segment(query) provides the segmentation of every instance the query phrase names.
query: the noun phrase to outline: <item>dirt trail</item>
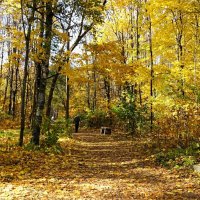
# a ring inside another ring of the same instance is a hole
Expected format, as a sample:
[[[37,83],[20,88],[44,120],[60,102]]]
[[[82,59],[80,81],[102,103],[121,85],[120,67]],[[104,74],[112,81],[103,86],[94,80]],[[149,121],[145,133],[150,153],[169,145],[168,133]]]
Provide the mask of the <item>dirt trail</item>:
[[[83,179],[85,176],[86,180],[81,184],[89,184],[94,192],[88,191],[94,199],[200,199],[200,191],[199,180],[187,174],[177,173],[177,171],[172,171],[156,166],[149,152],[148,144],[152,142],[145,138],[137,138],[132,141],[124,135],[110,135],[112,136],[93,134],[78,134],[74,137],[82,143],[82,146],[71,154],[75,155],[79,155],[80,157],[79,163],[83,162],[79,169]],[[98,194],[96,197],[94,193]]]
[[[33,156],[29,153],[25,163],[16,163],[15,167],[19,168],[18,173],[23,170],[25,173],[19,176],[13,171],[13,178],[7,180],[4,175],[0,184],[0,200],[9,199],[50,199],[54,200],[61,199],[77,200],[80,199],[105,200],[154,199],[200,199],[200,181],[197,175],[169,170],[160,167],[155,165],[148,148],[149,140],[142,138],[137,138],[132,141],[122,134],[102,135],[98,133],[79,133],[74,135],[74,139],[71,143],[64,141],[61,142],[65,152],[63,155],[46,155],[36,154]],[[9,171],[9,163],[0,168],[5,171]],[[18,158],[25,160],[24,155]],[[19,167],[23,165],[23,169]],[[10,160],[10,165],[13,163]]]

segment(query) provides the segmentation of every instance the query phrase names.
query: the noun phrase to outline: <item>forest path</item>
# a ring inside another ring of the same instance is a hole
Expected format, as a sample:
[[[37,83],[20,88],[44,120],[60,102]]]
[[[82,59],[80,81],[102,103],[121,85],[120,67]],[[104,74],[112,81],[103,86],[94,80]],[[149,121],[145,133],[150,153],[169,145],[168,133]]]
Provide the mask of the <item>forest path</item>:
[[[15,199],[34,199],[53,200],[62,199],[77,200],[81,199],[102,200],[151,199],[200,199],[200,182],[198,176],[193,174],[169,170],[156,166],[149,150],[153,141],[146,137],[135,138],[131,140],[124,134],[114,133],[110,135],[103,135],[96,132],[91,133],[80,133],[74,134],[74,140],[64,139],[60,141],[65,153],[60,155],[48,154],[41,154],[41,152],[8,152],[1,155],[5,158],[0,161],[1,166],[0,193],[0,200]]]

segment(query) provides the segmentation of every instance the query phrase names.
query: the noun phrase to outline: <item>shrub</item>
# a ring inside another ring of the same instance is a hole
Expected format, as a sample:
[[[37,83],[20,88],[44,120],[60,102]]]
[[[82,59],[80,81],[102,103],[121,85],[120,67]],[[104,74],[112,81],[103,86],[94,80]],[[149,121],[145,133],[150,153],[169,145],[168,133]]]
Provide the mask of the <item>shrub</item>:
[[[94,110],[96,111],[91,111],[87,112],[84,116],[80,117],[85,121],[85,124],[87,127],[98,128],[103,125],[108,126],[110,122],[109,122],[107,113],[103,111],[99,110]]]
[[[167,152],[162,152],[157,154],[156,157],[156,162],[162,165],[163,166],[172,168],[173,167],[177,168],[182,167],[189,167],[196,163],[199,160],[200,156],[200,143],[193,143],[187,148],[178,148],[172,149]]]
[[[147,128],[149,121],[146,116],[146,112],[147,110],[145,106],[141,107],[140,105],[140,107],[136,105],[135,98],[134,94],[130,93],[125,93],[123,98],[122,98],[120,103],[116,106],[113,107],[113,111],[117,116],[120,121],[124,124],[124,128],[132,135],[133,135],[138,131],[142,132],[141,131]]]

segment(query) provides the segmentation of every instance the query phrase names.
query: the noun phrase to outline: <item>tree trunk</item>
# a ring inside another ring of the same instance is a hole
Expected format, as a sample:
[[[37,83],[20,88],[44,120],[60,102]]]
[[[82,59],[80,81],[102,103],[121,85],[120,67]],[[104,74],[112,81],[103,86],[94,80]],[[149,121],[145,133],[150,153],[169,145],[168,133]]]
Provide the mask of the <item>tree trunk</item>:
[[[14,73],[13,66],[10,66],[10,78],[9,82],[10,90],[9,101],[8,114],[11,115],[12,115],[12,106],[13,100],[12,102],[13,98],[13,79]]]
[[[4,53],[4,41],[2,44],[1,60],[0,69],[0,77],[2,77],[3,73],[3,67]]]
[[[18,88],[18,84],[19,68],[19,59],[17,59],[16,62],[15,67],[15,71],[14,75],[15,75],[14,79],[13,94],[13,107],[12,109],[13,111],[12,116],[13,114],[13,119],[15,118],[16,114],[16,101]],[[15,53],[17,53],[17,50],[15,49],[12,51]]]
[[[49,62],[51,50],[52,31],[53,19],[53,15],[54,17],[52,10],[52,2],[47,2],[46,5],[46,11],[45,32],[44,45],[43,45],[45,57],[42,61],[41,68],[41,77],[40,84],[38,90],[38,97],[36,105],[36,114],[35,116],[33,129],[32,136],[32,141],[34,145],[39,145],[40,139],[40,133],[42,122],[42,117],[45,104],[45,96],[47,79],[49,71]]]
[[[36,116],[37,105],[38,99],[39,89],[40,83],[42,79],[41,72],[42,69],[41,64],[40,62],[35,62],[35,76],[34,93],[34,97],[32,107],[32,112],[30,118],[32,131],[34,129]],[[44,2],[43,1],[41,7],[42,7],[40,12],[41,12],[40,28],[40,32],[39,37],[42,41],[43,40],[44,34],[44,23],[45,19]],[[41,42],[39,46],[39,48],[43,49],[43,43]]]
[[[27,80],[28,74],[28,65],[29,59],[30,47],[30,43],[31,33],[32,23],[29,22],[27,33],[26,35],[25,30],[25,28],[24,27],[25,42],[26,40],[25,47],[26,48],[25,57],[24,71],[22,87],[21,100],[21,125],[20,132],[19,145],[22,146],[23,144],[23,139],[25,124],[26,106],[26,101],[25,103],[26,95]],[[21,4],[22,14],[23,16],[23,1],[21,0]],[[32,13],[32,18],[34,17],[34,13],[35,11],[33,8]]]
[[[153,82],[154,76],[153,61],[153,53],[152,38],[152,28],[151,19],[149,15],[149,44],[150,60],[150,78],[151,76],[150,83],[150,94],[151,98],[153,98]],[[153,128],[153,120],[154,116],[153,109],[153,104],[151,101],[150,108],[150,115],[151,127],[150,125],[151,132],[152,134]],[[150,100],[152,101],[152,99]]]
[[[196,20],[195,27],[195,31],[194,38],[195,36],[194,49],[194,85],[196,89],[197,86],[197,71],[198,59],[198,55],[199,39],[199,20],[198,15],[195,15],[195,22]],[[198,109],[198,103],[199,105],[198,98],[198,94],[197,92],[195,99],[196,97],[196,103]]]
[[[36,113],[36,105],[38,97],[38,89],[40,84],[41,76],[41,67],[40,63],[37,63],[36,61],[35,66],[35,78],[34,89],[33,100],[32,109],[30,117],[31,128],[33,129],[34,125],[34,121]]]
[[[181,73],[184,68],[183,59],[183,43],[182,45],[183,41],[183,14],[181,10],[178,10],[177,13],[176,13],[172,11],[172,12],[174,19],[177,30],[176,38],[177,46],[177,60],[180,64],[180,69]],[[180,84],[179,93],[180,91],[183,97],[185,96],[184,85],[184,79],[182,76],[180,81],[179,82]]]
[[[110,109],[110,103],[111,99],[110,90],[110,85],[109,78],[105,77],[107,78],[104,78],[104,86],[106,94],[107,104],[108,112]]]
[[[141,82],[139,85],[139,98],[140,106],[142,106],[142,95],[141,86]]]
[[[136,12],[136,59],[139,60],[140,50],[140,45],[139,40],[140,36],[139,29],[139,8],[137,5]]]
[[[94,88],[93,95],[92,110],[94,112],[96,108],[96,103],[97,99],[96,101],[97,97],[97,84],[96,75],[96,71],[94,68],[93,74]]]
[[[68,125],[69,115],[69,104],[70,92],[69,94],[70,88],[69,83],[69,79],[70,78],[66,77],[66,105],[65,103],[66,106],[65,117]]]
[[[28,63],[29,61],[30,45],[31,32],[32,26],[32,21],[34,17],[35,12],[36,4],[35,0],[33,0],[33,7],[31,12],[31,16],[28,21],[28,29],[26,34],[25,28],[25,24],[23,24],[24,31],[25,41],[26,41],[25,46],[26,49],[25,54],[24,72],[23,79],[22,87],[21,98],[21,125],[20,130],[19,145],[22,146],[23,144],[23,140],[25,125],[26,105],[25,107],[26,103],[25,100],[26,96],[27,76],[28,78]],[[21,0],[21,4],[22,18],[23,23],[24,23],[23,15],[24,15],[23,11],[23,7],[24,3],[23,0]]]
[[[89,79],[90,81],[89,71],[88,73],[88,82],[86,86],[87,96],[87,106],[90,110],[91,109],[90,96],[90,84]]]
[[[6,82],[4,94],[3,108],[4,112],[6,110],[6,106],[7,94],[8,90],[9,78],[9,71],[6,77]]]
[[[66,107],[65,106],[66,110],[65,116],[66,120],[66,127],[68,132],[68,130],[69,126],[68,128],[69,123],[68,123],[70,116],[69,117],[70,102],[70,91],[69,78],[70,77],[66,76],[66,105],[65,103]],[[68,40],[67,46],[67,50],[70,51],[70,40]],[[68,56],[67,61],[68,64],[70,62],[70,58]],[[68,36],[70,39],[70,34],[68,31]]]
[[[56,85],[59,75],[58,71],[54,76],[52,81],[49,93],[47,102],[46,117],[50,119],[51,111],[51,106],[53,98],[53,95]]]

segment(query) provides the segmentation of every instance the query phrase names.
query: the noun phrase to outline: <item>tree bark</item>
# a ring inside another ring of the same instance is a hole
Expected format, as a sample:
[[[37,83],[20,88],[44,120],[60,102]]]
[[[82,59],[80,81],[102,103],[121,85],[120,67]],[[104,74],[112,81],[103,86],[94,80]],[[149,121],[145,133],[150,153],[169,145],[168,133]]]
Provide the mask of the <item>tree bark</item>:
[[[40,83],[42,78],[41,75],[42,68],[41,66],[41,62],[37,62],[36,60],[35,65],[35,76],[34,93],[34,97],[32,107],[32,112],[30,118],[32,131],[34,129],[36,114],[38,98],[39,90]],[[40,11],[41,15],[40,26],[40,30],[39,37],[42,42],[44,36],[44,32],[45,15],[44,6],[44,2],[42,2],[41,5],[41,9]],[[43,48],[43,44],[41,41],[38,48]],[[40,57],[40,54],[39,55]]]
[[[153,82],[154,76],[153,61],[153,52],[152,37],[152,25],[151,18],[150,16],[148,17],[149,23],[149,45],[150,61],[150,94],[151,98],[153,98],[154,94],[153,96]],[[151,101],[150,106],[150,121],[151,123],[150,128],[152,134],[153,128],[153,123],[154,117],[153,108],[153,104]],[[152,99],[150,100],[152,101]]]
[[[107,104],[108,108],[107,106],[109,112],[110,108],[111,97],[110,90],[110,82],[108,77],[105,77],[104,80],[104,86],[106,94]]]
[[[19,68],[19,59],[16,65],[15,74],[15,86],[13,92],[13,120],[15,118],[16,114],[16,102],[17,96],[18,86],[18,82]]]
[[[47,2],[45,7],[46,9],[46,13],[45,11],[46,17],[45,25],[45,29],[44,46],[43,44],[45,58],[42,60],[41,69],[41,78],[38,90],[38,97],[36,105],[36,114],[35,116],[33,129],[32,136],[32,141],[34,145],[39,145],[40,141],[40,131],[41,129],[43,112],[45,104],[45,96],[47,79],[49,71],[49,63],[51,48],[52,33],[53,17],[54,15],[52,11],[52,2]]]
[[[93,91],[93,95],[92,108],[93,113],[94,112],[96,108],[96,105],[97,101],[96,103],[97,99],[97,86],[96,71],[94,67],[93,76],[93,80],[94,84],[93,89],[94,89]]]
[[[10,66],[10,78],[9,82],[10,90],[9,100],[8,113],[10,115],[12,115],[12,106],[13,100],[12,102],[13,98],[13,81],[14,71],[13,66]]]
[[[6,106],[7,94],[8,90],[9,78],[9,71],[6,77],[6,82],[4,94],[3,108],[4,112],[6,110]]]
[[[35,12],[36,5],[36,1],[34,0],[33,1],[33,7],[32,9],[30,18],[28,20],[28,27],[27,34],[25,30],[25,25],[23,24],[25,40],[25,49],[26,47],[25,54],[25,58],[24,71],[22,87],[21,100],[21,125],[20,130],[19,145],[21,146],[23,145],[23,141],[25,125],[26,105],[25,107],[26,101],[25,103],[26,93],[27,80],[28,72],[28,64],[29,60],[30,46],[30,42],[31,34],[32,24]],[[23,7],[24,3],[23,0],[21,0],[21,8],[22,20],[24,24],[23,13]]]
[[[49,93],[47,102],[46,117],[50,119],[51,111],[51,106],[53,98],[53,95],[56,85],[59,75],[59,72],[57,72],[54,76],[52,80],[52,81]]]
[[[197,86],[197,69],[198,59],[198,55],[199,39],[199,20],[198,15],[195,15],[195,22],[196,20],[195,27],[195,31],[194,38],[195,36],[194,47],[194,85],[196,89]],[[196,102],[197,108],[199,103],[198,100],[198,94],[197,92],[195,99],[196,97]]]
[[[90,81],[89,83],[90,77],[89,72],[87,72],[88,77],[88,81],[86,86],[87,96],[87,106],[89,110],[91,109],[90,96],[90,89],[91,91],[90,87],[91,89],[90,85]]]
[[[2,47],[1,58],[0,71],[0,77],[2,77],[3,73],[3,67],[4,53],[4,43],[3,41]]]
[[[69,77],[66,77],[66,105],[65,118],[66,118],[67,126],[68,127],[69,113],[69,106],[70,92],[69,94],[70,88],[69,81]]]

